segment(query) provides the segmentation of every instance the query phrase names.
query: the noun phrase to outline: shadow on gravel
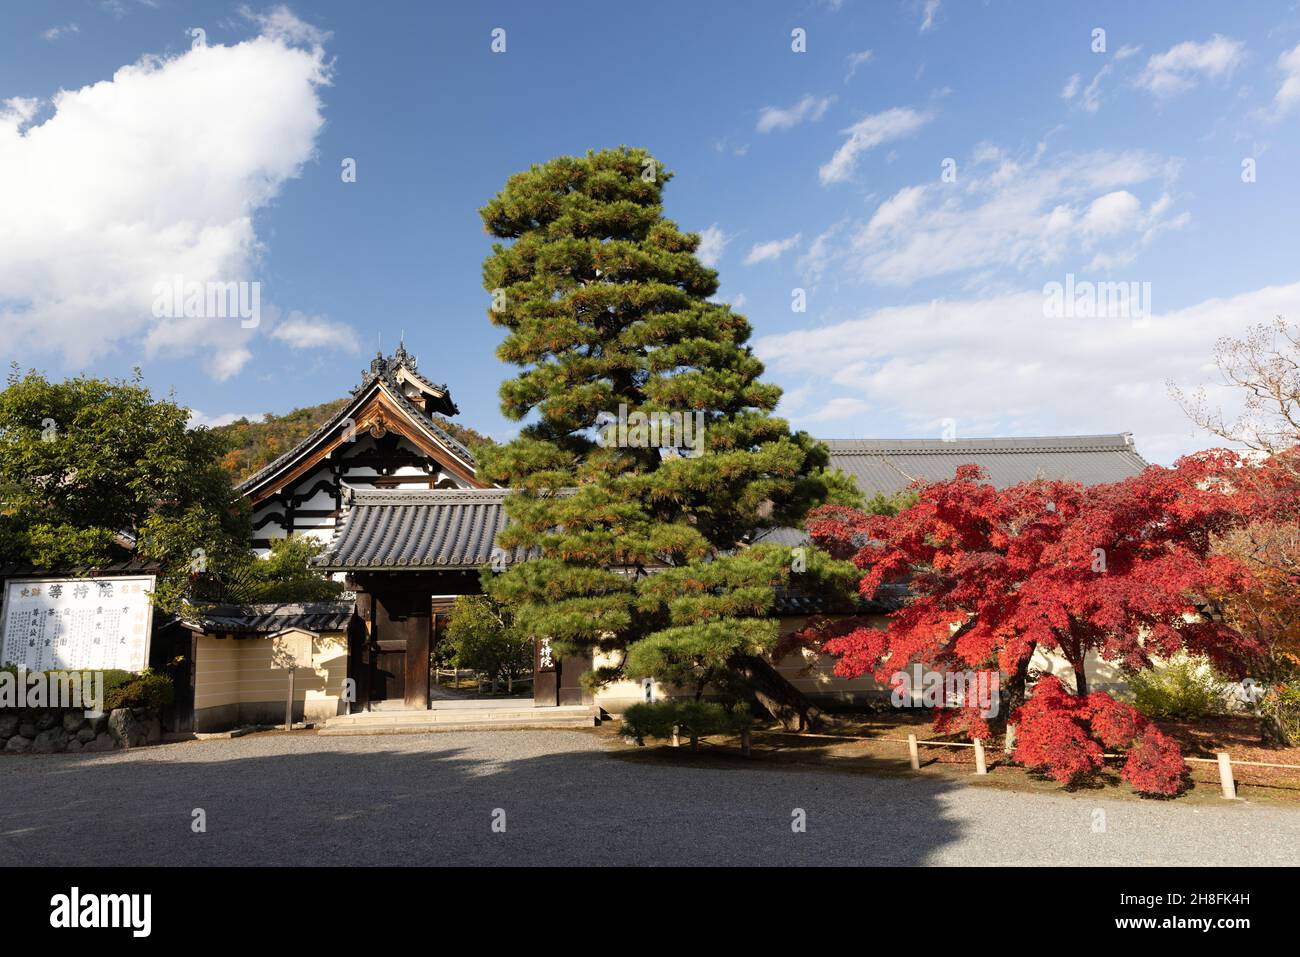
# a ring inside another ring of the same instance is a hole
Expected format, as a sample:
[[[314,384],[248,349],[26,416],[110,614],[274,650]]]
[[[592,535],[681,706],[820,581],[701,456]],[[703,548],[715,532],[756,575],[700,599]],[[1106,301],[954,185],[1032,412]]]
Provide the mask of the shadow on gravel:
[[[560,733],[524,732],[513,740],[496,731],[460,747],[441,734],[396,744],[386,737],[299,739],[290,746],[261,744],[256,738],[178,746],[103,759],[61,755],[0,764],[0,859],[10,865],[301,865],[327,867],[382,865],[918,865],[961,836],[961,824],[951,819],[941,796],[959,785],[936,778],[890,778],[771,766],[625,761]],[[197,834],[191,826],[201,813],[207,831]]]

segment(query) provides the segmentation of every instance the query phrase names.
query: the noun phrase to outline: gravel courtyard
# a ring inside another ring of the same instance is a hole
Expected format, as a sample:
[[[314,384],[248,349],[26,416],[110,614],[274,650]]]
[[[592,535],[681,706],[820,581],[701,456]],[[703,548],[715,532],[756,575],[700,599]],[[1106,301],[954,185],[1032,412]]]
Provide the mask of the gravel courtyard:
[[[501,731],[352,737],[274,734],[176,744],[127,753],[0,758],[0,861],[12,865],[487,865],[826,864],[877,865],[939,864],[1226,865],[1295,864],[1300,856],[1300,811],[1238,804],[1213,807],[1021,793],[963,786],[937,777],[903,778],[784,768],[677,767],[614,756],[599,736],[585,732]],[[195,808],[204,811],[206,832],[192,831]],[[792,830],[798,808],[807,819],[804,833]]]

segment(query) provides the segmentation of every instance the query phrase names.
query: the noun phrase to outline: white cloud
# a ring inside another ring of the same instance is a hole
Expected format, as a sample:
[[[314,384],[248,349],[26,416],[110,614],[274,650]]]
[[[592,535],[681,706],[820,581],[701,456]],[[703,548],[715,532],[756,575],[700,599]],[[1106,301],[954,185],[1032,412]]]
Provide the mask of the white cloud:
[[[261,422],[265,420],[265,413],[223,413],[211,415],[195,409],[190,409],[190,417],[188,423],[188,428],[196,428],[201,427],[214,428],[230,424],[241,419],[246,419],[250,422]]]
[[[820,181],[825,185],[848,180],[854,172],[859,156],[878,145],[912,135],[932,119],[931,114],[921,113],[907,107],[895,107],[880,113],[867,116],[842,132],[848,135],[848,139],[819,170]]]
[[[253,219],[310,160],[323,122],[320,88],[330,82],[322,48],[288,44],[290,34],[309,35],[274,11],[267,22],[270,33],[232,46],[210,45],[169,57],[147,56],[100,82],[53,95],[50,115],[36,126],[37,101],[9,99],[0,116],[0,334],[5,339],[78,365],[127,346],[145,353],[204,354],[209,373],[219,379],[234,375],[252,356],[248,344],[255,332],[227,319],[155,319],[152,312],[155,284],[181,274],[186,282],[253,282],[262,248]]]
[[[800,241],[802,234],[796,234],[783,240],[774,240],[753,245],[744,261],[744,265],[752,265],[763,262],[777,259],[786,252],[796,247]]]
[[[1079,73],[1075,73],[1070,76],[1062,90],[1061,97],[1066,100],[1070,100],[1075,96],[1079,89],[1081,81],[1081,77]]]
[[[1135,81],[1138,86],[1161,98],[1181,93],[1195,86],[1201,76],[1217,79],[1229,76],[1242,59],[1245,45],[1241,42],[1218,34],[1206,42],[1184,41],[1164,52],[1150,57],[1145,68]]]
[[[834,100],[834,96],[818,97],[807,95],[790,108],[764,107],[760,112],[756,128],[757,132],[762,133],[790,129],[806,121],[814,122],[820,119]]]
[[[727,245],[734,237],[727,234],[715,223],[704,229],[699,231],[700,243],[695,255],[703,265],[710,267],[716,266]]]
[[[844,81],[847,82],[854,76],[859,66],[869,62],[875,57],[871,49],[861,51],[852,53],[846,58],[848,65],[848,71]]]
[[[1084,90],[1080,100],[1080,105],[1087,113],[1095,113],[1099,110],[1101,101],[1100,92],[1102,80],[1111,72],[1112,66],[1108,63],[1100,69]]]
[[[1300,45],[1279,56],[1278,67],[1283,73],[1284,79],[1275,96],[1273,104],[1274,115],[1278,117],[1284,115],[1300,103]]]
[[[294,349],[330,349],[355,354],[361,349],[355,331],[347,324],[318,316],[310,316],[298,311],[292,311],[285,319],[274,324],[268,334],[273,339],[284,342]]]
[[[959,436],[1134,432],[1139,451],[1152,461],[1169,462],[1178,454],[1222,443],[1196,432],[1167,392],[1167,379],[1188,390],[1218,382],[1211,361],[1216,340],[1278,315],[1300,315],[1300,284],[1262,289],[1169,312],[1158,311],[1161,289],[1153,289],[1154,315],[1146,320],[1044,318],[1042,292],[1032,291],[964,301],[943,301],[874,310],[853,321],[759,338],[754,347],[775,381],[788,388],[782,411],[799,427],[841,419],[844,412],[864,416],[841,432],[886,436],[938,434],[934,422],[956,418]],[[1238,397],[1222,389],[1210,388],[1210,400],[1233,412]],[[826,437],[835,430],[813,429]]]
[[[1089,205],[1080,222],[1083,231],[1093,236],[1109,236],[1135,227],[1141,211],[1141,203],[1136,196],[1126,190],[1117,190],[1097,198]]]
[[[836,244],[846,224],[839,221],[814,239],[807,252],[797,260],[797,268],[815,282],[821,277],[834,261],[836,254]]]
[[[263,36],[281,41],[288,45],[303,45],[315,47],[325,44],[332,38],[332,33],[321,30],[297,17],[286,5],[280,5],[271,9],[265,13],[259,13],[244,5],[239,8],[240,15],[257,26]]]
[[[74,34],[79,32],[79,26],[75,23],[69,23],[64,25],[57,25],[44,31],[41,35],[46,41],[54,41],[65,35]]]
[[[923,11],[923,17],[919,32],[924,33],[933,28],[936,15],[939,11],[941,6],[940,0],[925,0]]]
[[[209,352],[204,367],[210,377],[220,382],[226,381],[238,374],[252,357],[252,351],[243,345],[225,345]]]
[[[1054,265],[1072,253],[1109,253],[1116,263],[1130,259],[1162,229],[1183,224],[1187,218],[1175,215],[1171,198],[1163,192],[1144,210],[1134,188],[1155,181],[1172,182],[1178,171],[1177,164],[1145,152],[1066,154],[1048,162],[1039,154],[1018,162],[984,143],[958,184],[925,183],[904,187],[880,203],[871,217],[848,231],[847,239],[819,258],[821,269],[833,261],[876,283],[903,286],[928,277],[997,269],[1019,270]]]

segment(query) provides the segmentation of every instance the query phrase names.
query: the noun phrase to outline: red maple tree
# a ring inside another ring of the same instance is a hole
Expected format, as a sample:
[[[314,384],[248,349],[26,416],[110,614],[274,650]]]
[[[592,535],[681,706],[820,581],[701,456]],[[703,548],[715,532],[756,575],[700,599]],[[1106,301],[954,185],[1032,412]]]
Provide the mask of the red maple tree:
[[[916,504],[894,516],[870,515],[833,505],[814,511],[807,528],[816,543],[862,568],[861,595],[871,600],[883,586],[907,582],[908,598],[880,630],[857,618],[815,621],[804,634],[837,658],[835,673],[850,678],[872,673],[882,682],[914,663],[940,670],[995,669],[1007,676],[1002,685],[1021,746],[1016,755],[1070,782],[1099,766],[1084,746],[1086,769],[1073,752],[1095,738],[1109,747],[1131,746],[1158,770],[1142,775],[1131,761],[1124,774],[1139,788],[1170,794],[1170,749],[1181,767],[1177,749],[1136,713],[1102,693],[1089,695],[1084,662],[1090,652],[1125,669],[1143,669],[1181,649],[1207,655],[1224,672],[1241,675],[1259,649],[1197,603],[1240,586],[1248,574],[1240,562],[1211,552],[1213,539],[1242,519],[1241,491],[1231,480],[1241,461],[1231,452],[1211,452],[1181,459],[1172,469],[1153,466],[1124,482],[1088,487],[1072,482],[1039,480],[999,490],[988,484],[977,466],[961,466],[952,480],[915,486]],[[1026,706],[1023,696],[1035,650],[1059,653],[1073,668],[1077,703],[1062,711],[1052,685],[1040,682],[1037,702]],[[939,714],[937,728],[987,737],[990,728],[976,709]],[[1132,726],[1128,735],[1113,727],[1121,717]]]

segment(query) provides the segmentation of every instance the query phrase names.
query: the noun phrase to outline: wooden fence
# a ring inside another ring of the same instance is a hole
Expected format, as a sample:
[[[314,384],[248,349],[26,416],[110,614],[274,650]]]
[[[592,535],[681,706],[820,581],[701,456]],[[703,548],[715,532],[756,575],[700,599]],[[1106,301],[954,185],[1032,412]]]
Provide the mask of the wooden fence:
[[[988,774],[984,745],[982,739],[974,739],[971,743],[946,741],[920,740],[913,734],[908,734],[906,738],[816,734],[804,732],[798,736],[828,739],[855,740],[907,745],[912,770],[920,771],[919,746],[939,747],[972,748],[974,752],[976,776]],[[1221,794],[1224,799],[1235,800],[1237,796],[1233,768],[1234,763],[1239,766],[1287,769],[1300,771],[1300,765],[1295,765],[1241,760],[1233,761],[1228,752],[1216,752],[1216,758],[1184,757],[1184,761],[1191,763],[1218,764]],[[1119,759],[1127,756],[1108,753],[1103,755],[1105,759]]]

